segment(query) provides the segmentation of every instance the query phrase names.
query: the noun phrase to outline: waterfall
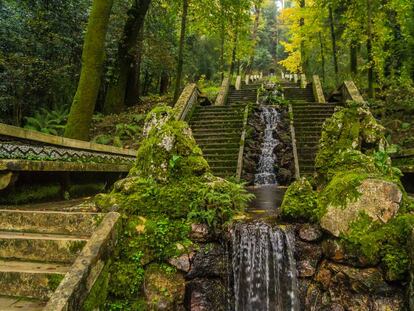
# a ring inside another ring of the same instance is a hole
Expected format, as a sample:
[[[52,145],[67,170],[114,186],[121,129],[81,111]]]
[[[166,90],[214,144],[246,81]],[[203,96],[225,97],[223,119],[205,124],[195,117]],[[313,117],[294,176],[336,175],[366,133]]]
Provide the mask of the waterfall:
[[[255,185],[262,185],[277,184],[275,171],[274,166],[276,159],[274,153],[274,149],[279,144],[278,140],[274,138],[273,134],[276,129],[279,122],[280,118],[279,114],[276,108],[270,107],[263,107],[261,113],[261,117],[262,121],[265,125],[264,136],[264,141],[261,148],[262,152],[260,156],[258,167],[258,171],[255,177]]]
[[[297,277],[296,274],[296,263],[294,257],[294,236],[292,232],[285,232],[281,229],[277,227],[273,228],[268,224],[261,222],[256,222],[252,223],[241,223],[236,225],[232,232],[232,255],[234,302],[234,311],[295,311],[299,310]]]

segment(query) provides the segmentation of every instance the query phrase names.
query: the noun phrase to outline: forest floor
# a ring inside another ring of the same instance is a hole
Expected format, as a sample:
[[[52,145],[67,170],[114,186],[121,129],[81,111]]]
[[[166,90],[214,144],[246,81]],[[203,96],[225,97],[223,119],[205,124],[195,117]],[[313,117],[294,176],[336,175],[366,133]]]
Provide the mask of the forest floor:
[[[147,114],[156,106],[172,102],[171,96],[148,96],[146,97],[142,97],[140,103],[134,106],[130,107],[125,111],[119,114],[104,115],[100,114],[95,115],[91,127],[90,134],[91,140],[97,143],[116,146],[128,149],[138,149],[142,136],[142,131]]]

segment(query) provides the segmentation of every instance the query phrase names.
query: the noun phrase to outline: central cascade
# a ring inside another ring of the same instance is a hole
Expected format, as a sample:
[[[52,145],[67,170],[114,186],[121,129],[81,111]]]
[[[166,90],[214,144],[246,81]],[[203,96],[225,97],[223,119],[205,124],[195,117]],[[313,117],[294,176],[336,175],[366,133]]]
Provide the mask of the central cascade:
[[[275,147],[278,145],[279,141],[274,138],[274,132],[277,127],[277,125],[280,121],[280,117],[278,111],[273,107],[262,107],[261,117],[262,121],[265,125],[264,134],[264,141],[262,145],[258,168],[258,172],[255,176],[255,185],[266,185],[277,184],[275,171],[274,167],[276,159],[274,152]]]
[[[298,286],[296,264],[294,256],[294,230],[284,229],[275,225],[271,225],[261,220],[256,221],[236,224],[232,230],[231,234],[232,254],[231,252],[232,277],[231,284],[233,284],[234,301],[232,302],[235,311],[299,311]],[[270,199],[275,202],[275,196],[280,196],[280,190],[278,190],[275,169],[276,156],[273,152],[279,141],[273,137],[280,120],[280,115],[276,108],[263,106],[261,113],[261,120],[265,125],[264,136],[258,168],[258,172],[255,176],[255,186],[253,191],[260,197],[256,202],[266,202]],[[259,206],[253,206],[253,209],[263,209],[263,203]],[[272,209],[276,207],[276,202],[270,205]]]

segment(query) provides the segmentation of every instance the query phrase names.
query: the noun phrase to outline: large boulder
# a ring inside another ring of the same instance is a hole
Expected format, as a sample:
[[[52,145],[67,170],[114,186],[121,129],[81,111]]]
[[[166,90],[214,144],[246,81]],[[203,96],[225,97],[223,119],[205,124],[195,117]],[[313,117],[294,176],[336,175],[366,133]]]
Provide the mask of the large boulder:
[[[320,223],[322,228],[338,238],[340,235],[349,233],[350,225],[357,220],[362,213],[368,215],[373,221],[377,221],[381,223],[386,223],[390,220],[395,217],[399,209],[402,198],[402,192],[396,184],[376,179],[365,179],[357,189],[360,195],[355,201],[346,202],[344,206],[328,205],[326,213],[321,219]]]

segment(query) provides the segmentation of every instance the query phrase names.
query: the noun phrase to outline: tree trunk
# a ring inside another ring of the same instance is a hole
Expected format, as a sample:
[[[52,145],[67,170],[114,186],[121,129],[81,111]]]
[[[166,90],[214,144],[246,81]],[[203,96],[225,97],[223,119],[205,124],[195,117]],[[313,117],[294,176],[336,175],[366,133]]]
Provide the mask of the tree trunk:
[[[338,80],[339,69],[337,55],[337,48],[336,39],[334,22],[333,11],[331,6],[329,6],[329,19],[330,27],[332,42],[332,48],[334,67],[335,75],[335,79]]]
[[[302,39],[300,44],[301,54],[302,70],[304,73],[307,72],[307,68],[308,66],[306,57],[304,40]],[[304,9],[306,6],[306,1],[304,0],[300,0],[300,8]],[[305,24],[305,21],[303,17],[300,20],[300,25],[302,28]]]
[[[225,70],[225,59],[224,55],[225,49],[225,30],[224,23],[221,24],[220,43],[220,62],[221,80],[225,79],[224,78]]]
[[[235,70],[236,62],[237,51],[238,39],[238,30],[236,27],[235,35],[233,41],[233,45],[232,56],[230,68],[230,77],[232,76]]]
[[[140,81],[140,76],[141,66],[143,47],[143,42],[144,36],[143,27],[142,27],[138,38],[137,51],[136,57],[133,63],[129,74],[126,92],[126,106],[132,106],[138,102],[139,100],[141,90]]]
[[[134,1],[132,6],[128,12],[128,18],[124,26],[123,35],[118,47],[118,79],[110,85],[107,94],[104,107],[104,113],[108,114],[121,112],[125,107],[125,100],[128,78],[132,65],[136,59],[137,49],[137,40],[143,26],[145,17],[149,7],[151,0],[141,0],[137,1]]]
[[[368,25],[367,30],[367,35],[368,37],[367,42],[368,64],[368,97],[373,99],[374,95],[374,74],[372,50],[372,13],[371,0],[367,0]]]
[[[167,71],[166,70],[162,70],[160,80],[160,85],[159,94],[162,95],[166,94],[168,90],[169,84],[169,76]]]
[[[356,42],[351,42],[350,51],[350,70],[353,76],[356,76],[358,72],[358,47]]]
[[[73,100],[65,131],[65,137],[83,140],[88,140],[90,126],[100,86],[102,70],[105,56],[105,52],[104,48],[109,19],[113,3],[113,0],[94,0],[88,22],[82,56],[82,67],[79,81],[77,91]]]
[[[175,88],[174,95],[174,101],[175,103],[178,99],[180,94],[181,88],[181,84],[183,68],[184,59],[184,47],[185,43],[187,18],[188,12],[189,0],[183,0],[183,8],[181,24],[181,30],[179,47],[179,51],[177,67],[177,71]]]
[[[257,43],[257,38],[260,20],[261,9],[259,5],[256,4],[255,7],[255,18],[252,36],[252,41],[254,45],[253,47],[253,51],[250,57],[248,66],[247,71],[250,75],[252,72],[255,55],[255,50]]]
[[[324,47],[323,38],[321,32],[319,32],[319,36],[321,51],[321,60],[322,74],[322,78],[325,83],[325,56]]]

